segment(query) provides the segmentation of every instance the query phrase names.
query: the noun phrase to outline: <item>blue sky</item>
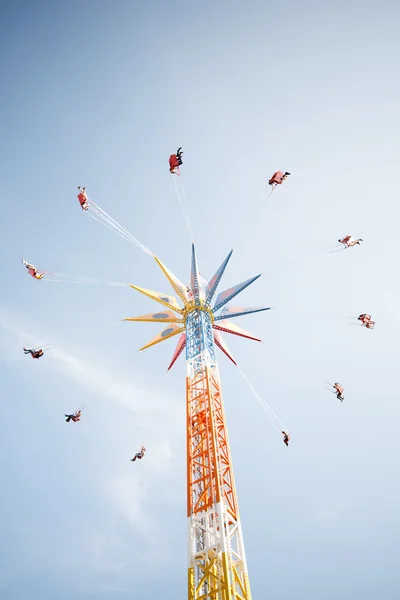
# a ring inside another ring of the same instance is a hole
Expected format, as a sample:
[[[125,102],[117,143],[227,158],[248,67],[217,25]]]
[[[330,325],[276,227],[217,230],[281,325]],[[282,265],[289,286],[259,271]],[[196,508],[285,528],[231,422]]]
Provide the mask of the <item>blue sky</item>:
[[[175,343],[167,342],[138,355],[137,350],[160,331],[156,325],[120,323],[122,318],[151,312],[156,305],[129,288],[38,282],[28,277],[21,263],[22,256],[41,269],[133,284],[169,293],[169,288],[154,260],[80,212],[75,187],[85,184],[91,197],[159,257],[183,282],[189,279],[190,241],[168,171],[168,155],[183,145],[183,176],[201,273],[208,279],[232,247],[234,252],[223,281],[224,289],[262,271],[264,276],[242,294],[239,304],[273,306],[275,310],[240,318],[236,323],[262,337],[263,345],[225,335],[225,339],[244,373],[292,432],[291,445],[287,450],[235,367],[221,354],[219,360],[253,597],[292,600],[399,599],[400,577],[394,561],[399,553],[398,417],[397,389],[399,318],[397,167],[399,134],[398,27],[400,8],[393,2],[289,2],[283,5],[267,2],[172,3],[88,0],[84,2],[3,2],[0,30],[2,86],[0,132],[1,221],[0,372],[2,384],[1,458],[0,599],[12,600],[165,598],[186,597],[186,564],[184,359],[166,374]],[[365,239],[361,247],[331,255],[327,250],[291,266],[285,264],[329,246],[346,233]],[[52,344],[58,351],[36,362],[22,354],[22,345]],[[291,171],[289,180],[268,199],[267,180],[278,169]],[[377,321],[374,332],[349,325],[349,318],[368,311]],[[343,405],[324,389],[324,381],[340,381],[346,390]],[[82,423],[65,425],[63,414],[87,403]],[[147,448],[146,460],[133,464],[128,461],[143,441]]]

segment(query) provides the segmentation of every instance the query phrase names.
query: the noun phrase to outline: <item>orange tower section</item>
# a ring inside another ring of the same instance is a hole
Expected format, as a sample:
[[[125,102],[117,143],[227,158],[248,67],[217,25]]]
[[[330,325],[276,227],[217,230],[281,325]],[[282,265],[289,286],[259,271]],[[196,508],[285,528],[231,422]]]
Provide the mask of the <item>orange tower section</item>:
[[[174,297],[132,286],[170,309],[165,311],[128,319],[132,321],[159,321],[169,323],[168,327],[141,349],[146,348],[181,333],[178,343],[169,368],[173,365],[181,353],[186,349],[187,500],[188,536],[188,600],[251,600],[251,594],[237,498],[216,354],[217,346],[236,364],[222,339],[220,331],[259,341],[260,340],[226,320],[226,316],[233,317],[269,309],[263,308],[225,307],[221,314],[216,314],[223,306],[260,276],[254,277],[219,294],[212,308],[211,301],[231,256],[231,252],[208,283],[204,281],[198,273],[195,250],[192,245],[191,285],[185,286],[156,258],[157,262],[184,305],[181,309]]]

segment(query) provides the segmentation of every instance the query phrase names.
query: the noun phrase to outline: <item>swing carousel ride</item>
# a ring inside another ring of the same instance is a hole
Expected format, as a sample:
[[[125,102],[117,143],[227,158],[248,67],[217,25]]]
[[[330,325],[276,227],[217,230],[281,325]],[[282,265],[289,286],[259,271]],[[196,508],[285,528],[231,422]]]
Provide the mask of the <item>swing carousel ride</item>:
[[[190,283],[186,286],[143,244],[94,202],[88,195],[85,187],[78,186],[78,200],[83,212],[154,258],[176,296],[149,290],[129,283],[130,287],[162,305],[161,311],[123,319],[130,322],[159,322],[167,325],[159,334],[139,350],[143,350],[179,335],[168,370],[172,367],[184,351],[186,355],[186,438],[187,446],[188,600],[251,600],[251,593],[243,538],[216,353],[216,347],[237,365],[221,334],[226,333],[260,342],[261,340],[230,321],[240,316],[269,310],[271,307],[254,307],[232,306],[227,304],[259,278],[259,274],[215,295],[232,255],[231,251],[208,282],[199,273],[194,242],[191,251]],[[190,235],[191,229],[188,206],[181,181],[182,147],[169,157],[169,168]],[[22,260],[29,274],[36,280],[69,281],[101,284],[100,280],[38,270],[34,265]],[[267,403],[260,397],[243,372],[238,369],[267,413],[275,420],[285,445],[289,447],[290,433]],[[363,240],[346,235],[330,248],[330,252],[348,249],[360,244]],[[271,193],[286,181],[290,172],[276,171],[270,179]],[[326,382],[326,386],[342,403],[344,399],[343,384]],[[24,352],[36,360],[44,357],[50,348],[24,348]],[[363,313],[357,319],[360,325],[371,330],[375,324],[370,315]],[[73,413],[65,416],[67,422],[80,422],[83,405]],[[131,460],[143,459],[146,449],[143,445]],[[111,285],[127,285],[107,282]]]

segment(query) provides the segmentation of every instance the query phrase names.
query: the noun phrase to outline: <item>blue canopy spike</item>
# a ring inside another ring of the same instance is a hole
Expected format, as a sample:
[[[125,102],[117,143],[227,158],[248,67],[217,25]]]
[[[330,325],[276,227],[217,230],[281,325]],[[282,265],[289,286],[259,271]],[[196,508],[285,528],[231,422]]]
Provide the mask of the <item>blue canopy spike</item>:
[[[233,252],[232,249],[218,269],[212,278],[207,285],[207,292],[206,303],[210,303],[212,299],[222,277],[229,261]]]
[[[262,275],[260,274],[248,280],[230,288],[221,293],[217,296],[216,303],[213,309],[213,313],[217,312],[220,308],[226,304],[237,295],[243,291],[243,290],[250,285]]]
[[[270,310],[272,307],[258,307],[254,308],[236,307],[225,307],[221,314],[215,317],[214,316],[214,321],[222,320],[228,318],[233,318],[241,316],[258,312]]]
[[[199,291],[198,270],[196,256],[195,247],[193,243],[192,244],[192,254],[191,277],[191,287],[194,297],[197,303],[199,300]]]

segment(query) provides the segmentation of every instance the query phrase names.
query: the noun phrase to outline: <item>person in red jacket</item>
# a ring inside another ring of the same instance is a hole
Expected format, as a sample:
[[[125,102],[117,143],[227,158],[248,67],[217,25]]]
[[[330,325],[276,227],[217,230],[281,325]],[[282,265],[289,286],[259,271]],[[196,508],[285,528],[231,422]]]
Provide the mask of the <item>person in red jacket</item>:
[[[66,420],[66,422],[70,422],[72,420],[73,422],[77,422],[80,421],[81,415],[81,410],[77,410],[74,414],[69,415],[65,414]]]
[[[376,322],[371,320],[371,315],[367,314],[361,314],[360,316],[359,314],[358,320],[360,320],[362,324],[362,326],[364,326],[369,329],[373,329]]]
[[[339,383],[335,383],[333,387],[334,388],[337,395],[337,397],[342,403],[344,399],[344,389]]]
[[[274,173],[268,183],[272,186],[281,185],[287,178],[290,174],[291,173],[287,172],[284,173],[280,171]]]
[[[352,247],[356,245],[360,245],[360,242],[364,241],[361,238],[356,240],[351,236],[346,236],[343,238],[338,240],[338,242],[344,245],[346,249],[347,248]]]
[[[35,278],[36,279],[40,280],[41,279],[44,277],[44,273],[42,272],[38,272],[38,271],[34,266],[23,259],[22,260],[23,264],[25,265],[28,271],[28,274]]]
[[[180,147],[175,154],[170,155],[169,160],[169,169],[172,174],[176,174],[179,175],[180,173],[179,167],[182,165],[182,148]]]
[[[82,210],[87,211],[89,207],[88,204],[88,199],[86,193],[86,187],[77,186],[80,193],[79,193],[77,197],[82,209]]]

